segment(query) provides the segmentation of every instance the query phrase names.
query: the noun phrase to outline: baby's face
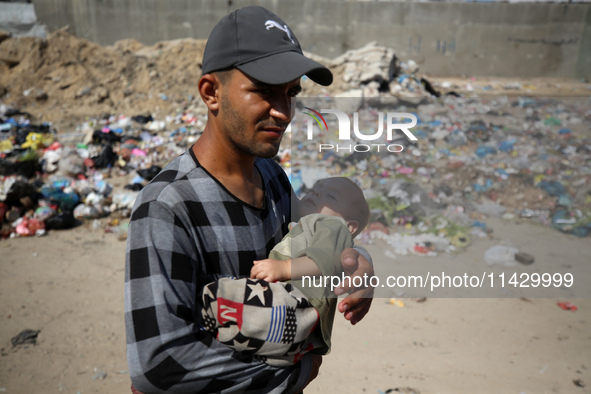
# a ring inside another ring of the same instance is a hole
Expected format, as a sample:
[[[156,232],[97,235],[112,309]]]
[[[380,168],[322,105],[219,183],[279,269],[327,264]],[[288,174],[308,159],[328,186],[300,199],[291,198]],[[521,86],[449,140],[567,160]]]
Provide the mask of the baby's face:
[[[349,218],[353,216],[354,202],[358,196],[359,191],[356,188],[349,180],[342,178],[329,178],[316,182],[311,192],[306,195],[301,199],[299,208],[301,216],[317,213],[341,217],[345,219]]]

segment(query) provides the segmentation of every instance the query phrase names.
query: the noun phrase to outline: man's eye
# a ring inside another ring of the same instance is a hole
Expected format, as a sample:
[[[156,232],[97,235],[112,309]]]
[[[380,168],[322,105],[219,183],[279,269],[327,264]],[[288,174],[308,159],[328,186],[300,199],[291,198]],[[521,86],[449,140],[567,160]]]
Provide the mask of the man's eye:
[[[327,196],[332,199],[335,200],[336,200],[336,197],[334,195],[328,194]]]

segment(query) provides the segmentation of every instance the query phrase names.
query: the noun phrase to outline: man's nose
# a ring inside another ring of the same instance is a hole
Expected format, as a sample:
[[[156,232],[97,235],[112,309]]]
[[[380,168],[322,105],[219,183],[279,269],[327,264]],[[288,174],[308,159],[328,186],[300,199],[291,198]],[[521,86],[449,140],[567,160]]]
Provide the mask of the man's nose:
[[[271,105],[270,115],[280,121],[285,122],[290,122],[293,116],[292,111],[292,98],[286,95],[277,95],[272,102]]]

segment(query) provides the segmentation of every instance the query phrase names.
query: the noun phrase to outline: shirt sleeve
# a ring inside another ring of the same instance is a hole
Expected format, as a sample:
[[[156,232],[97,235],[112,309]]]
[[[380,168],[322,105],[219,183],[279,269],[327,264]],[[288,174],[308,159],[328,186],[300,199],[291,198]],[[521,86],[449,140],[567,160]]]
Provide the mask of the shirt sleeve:
[[[344,222],[339,219],[331,217],[326,218],[316,215],[309,215],[301,219],[304,232],[309,232],[308,238],[309,240],[307,248],[297,253],[296,257],[307,256],[313,260],[319,267],[323,276],[333,276],[338,275],[342,272],[342,268],[340,258],[342,252],[345,248],[353,246],[351,235]],[[297,269],[297,267],[292,267],[292,269]]]
[[[367,250],[363,247],[358,245],[353,245],[353,248],[358,252],[364,257],[366,258],[369,263],[373,266],[373,262],[371,256]]]
[[[236,392],[259,393],[288,393],[302,391],[309,377],[312,365],[311,356],[304,357],[297,365],[285,368],[272,367],[250,356],[235,351],[217,342],[211,334],[199,328],[196,317],[199,306],[196,296],[200,292],[198,276],[204,274],[198,270],[199,253],[192,238],[190,223],[186,223],[166,204],[156,201],[136,204],[130,223],[127,245],[125,279],[125,316],[129,372],[132,382],[136,389],[146,394],[170,392],[179,393],[229,393]]]

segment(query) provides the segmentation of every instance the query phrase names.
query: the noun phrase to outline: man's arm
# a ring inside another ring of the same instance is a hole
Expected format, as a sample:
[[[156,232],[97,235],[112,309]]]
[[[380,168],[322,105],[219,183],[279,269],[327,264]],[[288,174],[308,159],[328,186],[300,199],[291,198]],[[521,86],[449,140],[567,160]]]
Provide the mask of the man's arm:
[[[167,392],[184,393],[230,391],[245,392],[286,392],[301,390],[309,379],[312,369],[312,357],[306,357],[292,368],[275,368],[218,343],[212,335],[200,329],[196,318],[199,305],[194,297],[199,293],[198,284],[204,273],[196,262],[200,254],[191,238],[190,224],[184,225],[185,218],[176,216],[166,204],[156,202],[136,206],[130,224],[126,262],[125,305],[128,362],[131,379],[134,387],[145,394]]]

